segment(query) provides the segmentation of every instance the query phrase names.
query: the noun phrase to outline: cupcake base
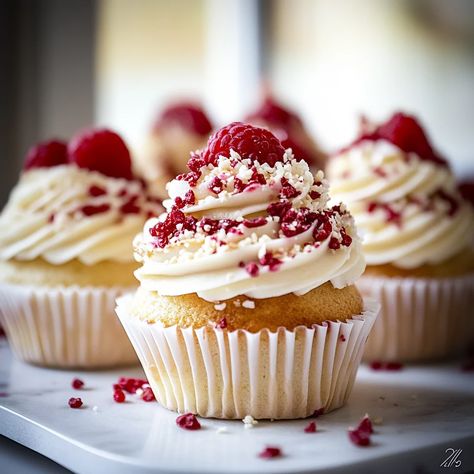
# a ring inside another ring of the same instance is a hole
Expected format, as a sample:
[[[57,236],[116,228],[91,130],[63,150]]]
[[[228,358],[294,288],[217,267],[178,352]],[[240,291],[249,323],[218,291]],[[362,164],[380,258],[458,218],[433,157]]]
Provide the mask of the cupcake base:
[[[114,287],[110,288],[90,287],[30,287],[0,283],[0,323],[4,327],[11,347],[16,356],[23,361],[43,366],[73,369],[94,369],[134,364],[138,362],[132,347],[114,313],[115,299],[126,292],[125,288]]]
[[[231,419],[242,419],[248,414],[257,419],[287,419],[302,418],[312,415],[316,410],[331,411],[343,405],[349,397],[367,337],[378,313],[378,304],[366,300],[363,313],[343,322],[331,321],[309,327],[300,326],[291,331],[281,328],[274,332],[264,329],[253,333],[243,330],[228,331],[209,326],[198,328],[182,328],[176,325],[164,328],[160,323],[147,323],[131,315],[132,294],[118,299],[117,313],[138,355],[158,402],[169,409],[182,413],[191,412],[204,417]]]
[[[456,356],[466,351],[474,336],[474,319],[471,314],[474,303],[474,274],[466,276],[446,279],[438,278],[398,278],[375,276],[364,276],[357,281],[357,286],[362,294],[378,300],[382,306],[380,314],[368,340],[364,354],[364,360],[373,361],[420,362]]]

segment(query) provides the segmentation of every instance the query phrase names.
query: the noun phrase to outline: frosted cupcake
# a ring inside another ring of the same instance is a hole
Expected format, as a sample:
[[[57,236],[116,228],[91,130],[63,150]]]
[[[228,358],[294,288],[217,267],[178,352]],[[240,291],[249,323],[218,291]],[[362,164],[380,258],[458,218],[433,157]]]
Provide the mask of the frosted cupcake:
[[[164,109],[156,121],[145,145],[143,152],[134,156],[137,168],[147,181],[159,195],[165,197],[166,193],[165,184],[179,174],[185,172],[190,152],[204,147],[212,129],[212,124],[205,112],[199,105],[185,102],[173,104]]]
[[[353,283],[363,272],[365,264],[351,216],[342,205],[328,208],[327,184],[321,171],[314,178],[305,161],[297,161],[269,131],[241,123],[232,123],[212,135],[206,149],[189,160],[189,173],[179,176],[168,184],[169,200],[165,202],[167,211],[158,218],[149,220],[134,242],[135,255],[142,265],[135,273],[141,285],[134,295],[120,298],[117,312],[135,348],[158,401],[168,409],[220,418],[297,418],[309,416],[317,410],[330,411],[344,404],[349,396],[367,336],[375,318],[375,305],[363,301]]]
[[[316,171],[325,167],[326,156],[317,146],[307,130],[301,118],[293,111],[286,108],[272,97],[267,95],[258,109],[245,118],[250,123],[259,126],[267,128],[272,131],[281,142],[285,149],[291,148],[293,153],[296,158],[305,160],[312,170]]]
[[[474,228],[473,209],[458,193],[455,180],[446,162],[433,148],[415,118],[398,113],[387,122],[363,134],[351,145],[329,160],[328,173],[334,197],[347,203],[363,236],[363,245],[368,267],[358,286],[362,292],[378,298],[382,303],[381,315],[368,342],[365,355],[368,360],[380,359],[386,361],[417,361],[443,357],[463,352],[473,335],[474,323],[470,309],[474,302],[474,256],[471,245]]]
[[[21,176],[0,216],[0,303],[2,310],[0,316],[12,348],[18,357],[28,362],[55,367],[94,368],[134,363],[136,358],[127,338],[114,314],[115,299],[127,289],[136,286],[132,273],[136,267],[130,245],[136,233],[141,229],[149,214],[156,212],[162,207],[145,194],[142,183],[133,177],[129,152],[121,138],[110,130],[95,130],[80,135],[71,142],[68,151],[66,143],[54,141],[39,144],[30,150]]]

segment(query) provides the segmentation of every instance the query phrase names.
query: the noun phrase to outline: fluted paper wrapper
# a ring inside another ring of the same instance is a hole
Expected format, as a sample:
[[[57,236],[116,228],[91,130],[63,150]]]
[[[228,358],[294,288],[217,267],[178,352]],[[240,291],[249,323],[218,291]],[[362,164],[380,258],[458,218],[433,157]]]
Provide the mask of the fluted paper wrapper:
[[[117,313],[138,355],[158,402],[169,409],[182,413],[190,412],[206,417],[233,419],[250,415],[257,419],[288,419],[308,417],[320,408],[327,412],[342,406],[346,401],[351,391],[367,337],[377,315],[378,305],[371,301],[366,302],[364,313],[344,322],[329,322],[309,328],[301,326],[292,331],[281,328],[274,333],[264,329],[254,334],[244,330],[227,331],[209,326],[197,329],[174,326],[164,328],[158,323],[150,324],[130,316],[128,308],[132,298],[128,295],[118,300]]]
[[[418,362],[444,358],[461,354],[466,351],[474,336],[474,320],[473,316],[474,296],[474,275],[447,279],[373,277],[362,277],[356,284],[363,295],[371,297],[381,302],[381,311],[367,342],[364,359],[370,361]]]
[[[113,288],[89,287],[60,287],[56,288],[21,286],[1,283],[0,288],[0,323],[4,326],[11,348],[18,358],[30,363],[51,367],[92,369],[128,365],[138,362],[136,355],[123,329],[117,319],[114,311],[116,298],[124,293],[126,289],[117,287]]]

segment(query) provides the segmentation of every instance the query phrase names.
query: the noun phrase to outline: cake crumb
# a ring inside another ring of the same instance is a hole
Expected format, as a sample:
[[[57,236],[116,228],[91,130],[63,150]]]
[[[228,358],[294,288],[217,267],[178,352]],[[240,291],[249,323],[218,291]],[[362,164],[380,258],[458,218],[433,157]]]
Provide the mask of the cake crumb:
[[[258,421],[254,419],[251,415],[246,415],[243,420],[242,420],[244,424],[246,429],[248,429],[252,428],[259,423],[258,422]]]
[[[240,300],[234,300],[233,302],[234,306],[239,307],[241,306],[241,304]]]
[[[242,304],[243,307],[249,309],[255,309],[255,302],[250,300],[245,300]]]
[[[219,434],[225,434],[229,432],[227,428],[225,427],[219,427],[218,429],[217,427],[216,433]]]
[[[383,423],[383,418],[381,417],[377,417],[373,419],[373,423],[376,425],[382,425]]]
[[[224,303],[216,304],[214,306],[215,310],[220,311],[221,311],[225,310],[226,306],[226,305],[225,301]]]

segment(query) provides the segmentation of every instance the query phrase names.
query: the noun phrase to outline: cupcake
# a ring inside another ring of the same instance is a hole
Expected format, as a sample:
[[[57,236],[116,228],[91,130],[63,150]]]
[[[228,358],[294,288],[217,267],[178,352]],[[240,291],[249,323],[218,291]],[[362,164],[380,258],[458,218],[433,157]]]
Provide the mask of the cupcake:
[[[342,204],[328,208],[328,188],[322,172],[312,175],[305,161],[299,161],[267,130],[240,123],[232,123],[211,136],[206,148],[188,161],[189,173],[179,176],[168,184],[169,199],[165,201],[166,212],[148,221],[134,241],[135,255],[141,266],[135,273],[141,284],[137,291],[118,300],[117,312],[135,348],[157,400],[168,409],[211,417],[233,419],[250,415],[256,418],[285,419],[306,417],[318,410],[327,412],[343,405],[349,396],[367,337],[376,315],[376,304],[363,300],[353,284],[366,267],[352,218]]]
[[[252,124],[271,130],[281,142],[284,148],[291,148],[293,153],[296,158],[305,160],[312,170],[316,171],[325,167],[326,155],[317,147],[312,138],[306,129],[300,117],[294,112],[286,108],[268,94],[259,108],[246,117],[246,121]]]
[[[473,335],[474,323],[470,309],[474,303],[474,256],[471,245],[474,227],[473,210],[470,204],[461,197],[448,164],[433,147],[416,119],[398,112],[385,123],[365,132],[349,146],[331,158],[327,170],[334,197],[347,203],[363,236],[363,246],[368,268],[358,284],[362,293],[375,297],[383,303],[381,313],[368,342],[365,354],[366,359],[400,362],[428,360],[456,355],[465,349]]]
[[[186,166],[190,152],[202,148],[206,143],[212,128],[211,122],[203,109],[199,105],[185,102],[173,104],[164,109],[156,121],[145,145],[143,152],[134,157],[137,168],[147,181],[160,196],[166,196],[165,184],[179,174],[187,170]]]
[[[144,192],[143,183],[132,176],[130,155],[126,146],[118,135],[108,130],[94,130],[79,135],[67,145],[59,141],[51,141],[39,144],[29,151],[21,176],[0,216],[0,319],[5,329],[12,349],[21,360],[40,365],[65,368],[89,368],[108,367],[136,362],[136,356],[114,313],[115,299],[127,289],[136,286],[132,273],[136,267],[130,245],[135,235],[142,227],[148,216],[157,212],[162,207]]]

